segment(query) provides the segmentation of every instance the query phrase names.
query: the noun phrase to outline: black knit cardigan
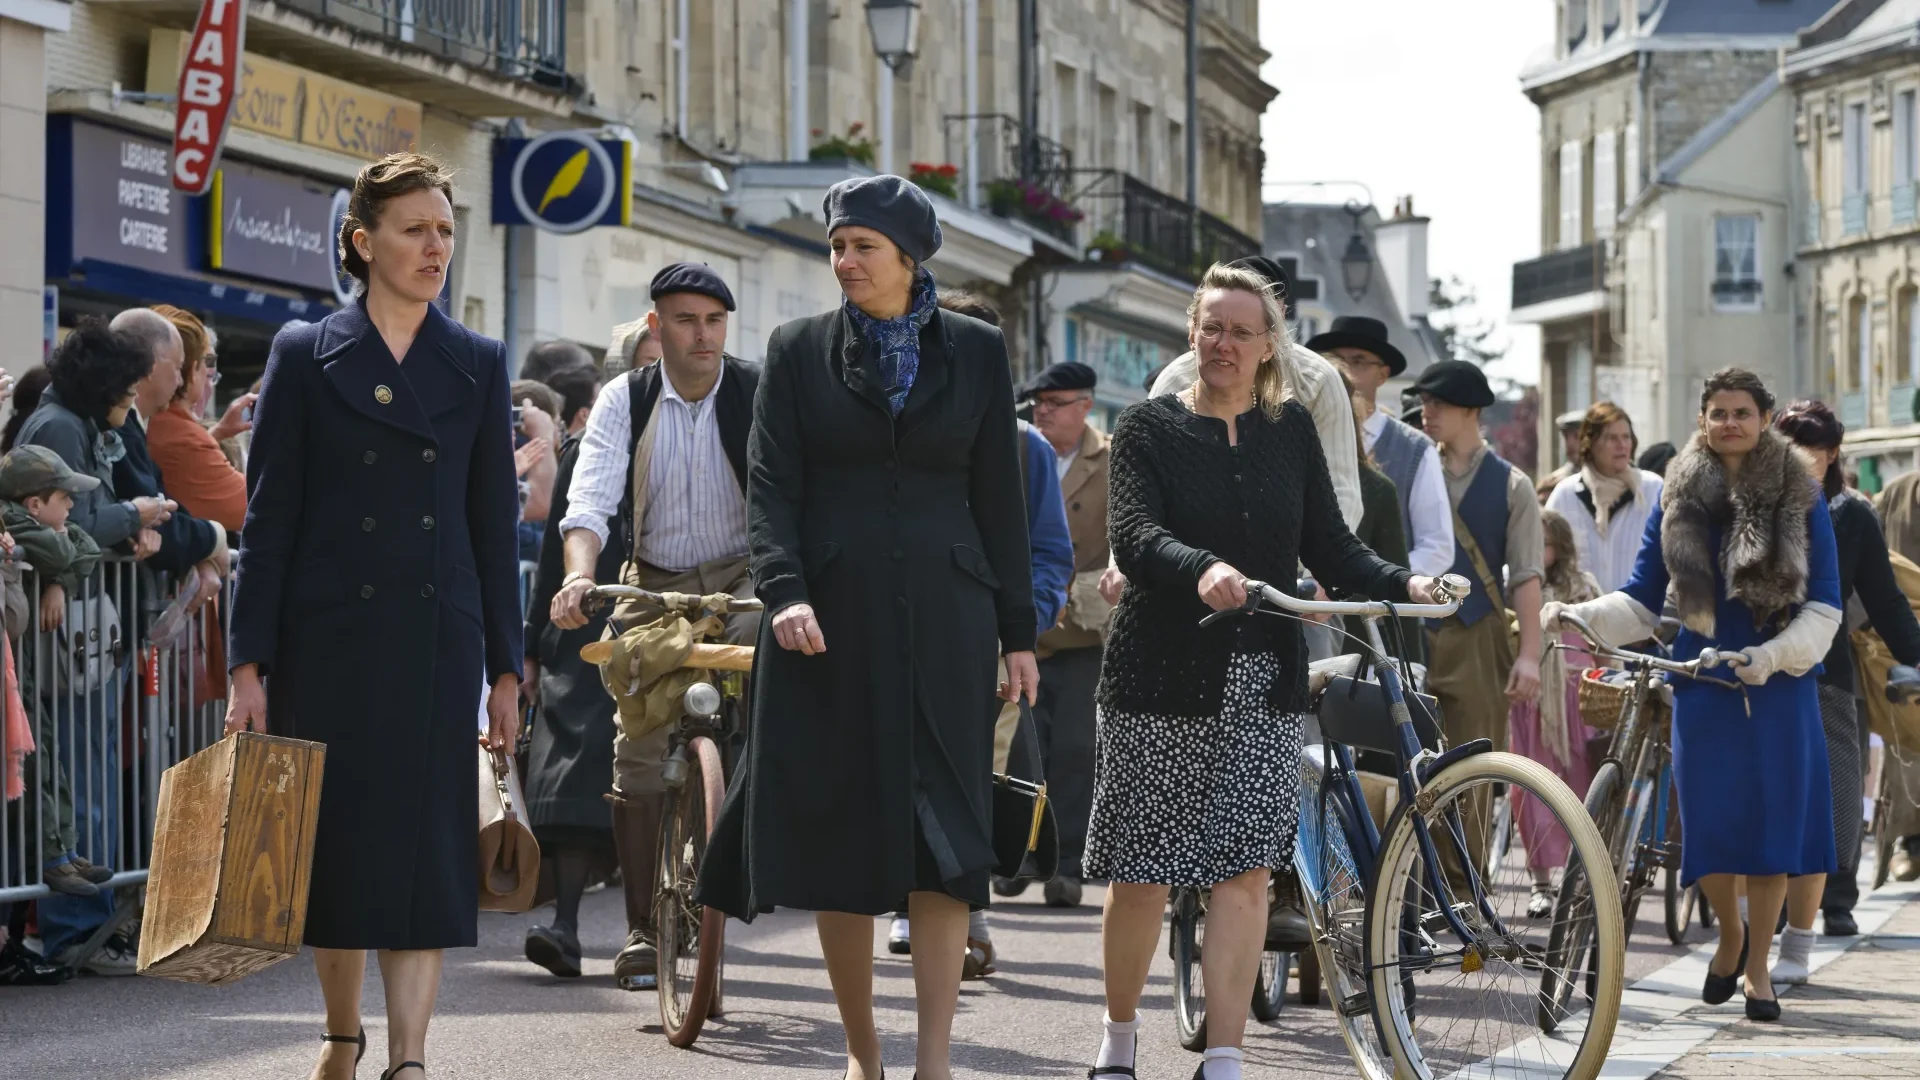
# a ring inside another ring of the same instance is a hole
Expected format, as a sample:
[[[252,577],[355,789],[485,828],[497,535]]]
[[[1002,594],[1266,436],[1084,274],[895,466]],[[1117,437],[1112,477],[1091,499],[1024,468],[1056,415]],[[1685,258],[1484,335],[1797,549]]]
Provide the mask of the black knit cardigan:
[[[1234,653],[1277,653],[1283,674],[1268,696],[1273,709],[1300,712],[1306,697],[1306,653],[1297,621],[1266,615],[1227,619],[1202,630],[1197,624],[1210,611],[1196,590],[1205,568],[1222,559],[1244,574],[1291,591],[1301,562],[1325,587],[1405,603],[1410,571],[1383,561],[1355,537],[1343,522],[1311,413],[1290,400],[1273,421],[1257,408],[1237,417],[1238,446],[1229,445],[1225,422],[1192,413],[1172,394],[1129,406],[1116,422],[1109,455],[1109,535],[1116,562],[1129,581],[1117,608],[1104,658],[1098,701],[1104,710],[1180,716],[1208,716],[1221,710],[1229,661]]]

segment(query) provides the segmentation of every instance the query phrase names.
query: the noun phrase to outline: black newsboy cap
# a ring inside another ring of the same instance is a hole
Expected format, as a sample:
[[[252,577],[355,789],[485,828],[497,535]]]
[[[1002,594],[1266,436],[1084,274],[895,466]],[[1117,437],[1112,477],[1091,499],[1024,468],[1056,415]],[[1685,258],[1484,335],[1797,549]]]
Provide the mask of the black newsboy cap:
[[[676,293],[694,293],[708,296],[720,301],[729,312],[736,310],[735,300],[724,280],[713,268],[704,263],[678,262],[665,267],[655,275],[650,286],[650,299],[657,301],[664,295]]]
[[[1414,388],[1417,392],[1463,408],[1487,408],[1495,402],[1495,396],[1483,371],[1477,365],[1461,360],[1447,360],[1432,365],[1425,369],[1416,382]]]
[[[828,190],[822,203],[829,236],[839,227],[851,225],[874,229],[887,237],[904,253],[917,263],[924,263],[938,251],[942,244],[942,232],[932,204],[918,186],[898,176],[879,175],[840,181]]]
[[[1089,366],[1083,363],[1068,361],[1053,364],[1039,373],[1021,389],[1018,400],[1024,401],[1032,398],[1041,392],[1053,390],[1091,390],[1096,386],[1097,378],[1095,371]]]

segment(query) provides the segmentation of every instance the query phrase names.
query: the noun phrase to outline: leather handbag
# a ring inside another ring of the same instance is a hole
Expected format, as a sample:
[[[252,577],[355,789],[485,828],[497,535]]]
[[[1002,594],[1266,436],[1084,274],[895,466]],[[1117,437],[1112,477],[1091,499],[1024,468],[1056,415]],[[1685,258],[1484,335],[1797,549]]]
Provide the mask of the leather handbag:
[[[478,750],[479,788],[479,909],[488,911],[523,912],[532,908],[539,881],[540,848],[525,818],[525,805],[518,776],[512,760],[481,745]]]
[[[1009,764],[1007,773],[993,774],[992,805],[992,843],[996,861],[995,874],[1008,878],[1031,878],[1045,883],[1058,873],[1059,845],[1057,821],[1044,779],[1033,781],[1012,777],[1013,766]],[[1030,711],[1023,701],[1015,738],[1025,747],[1026,768],[1038,772],[1042,761]]]

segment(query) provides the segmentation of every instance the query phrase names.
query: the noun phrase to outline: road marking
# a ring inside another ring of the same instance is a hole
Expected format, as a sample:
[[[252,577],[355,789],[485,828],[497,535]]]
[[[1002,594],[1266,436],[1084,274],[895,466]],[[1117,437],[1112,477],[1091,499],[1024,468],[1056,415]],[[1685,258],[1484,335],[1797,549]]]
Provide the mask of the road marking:
[[[1837,1055],[1846,1056],[1911,1055],[1920,1054],[1920,1045],[1913,1046],[1855,1047],[1836,1046],[1832,1047],[1804,1048],[1796,1047],[1760,1048],[1736,1052],[1712,1052],[1707,1056],[1716,1060],[1726,1060],[1756,1058],[1781,1058]]]

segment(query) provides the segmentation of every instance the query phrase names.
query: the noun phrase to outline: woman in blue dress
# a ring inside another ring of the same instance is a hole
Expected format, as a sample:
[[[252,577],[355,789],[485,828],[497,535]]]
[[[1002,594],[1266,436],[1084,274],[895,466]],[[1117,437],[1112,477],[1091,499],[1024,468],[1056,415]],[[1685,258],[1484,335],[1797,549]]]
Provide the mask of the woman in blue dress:
[[[1690,660],[1709,648],[1729,653],[1744,691],[1681,678],[1674,681],[1673,745],[1683,831],[1682,883],[1698,882],[1717,912],[1737,911],[1736,877],[1746,875],[1751,928],[1722,918],[1719,948],[1709,967],[1702,999],[1713,1005],[1730,999],[1743,972],[1746,1014],[1756,1020],[1777,1020],[1780,1011],[1769,980],[1768,951],[1790,876],[1829,873],[1836,868],[1828,768],[1815,676],[1842,619],[1836,544],[1828,508],[1808,467],[1787,439],[1769,427],[1774,400],[1757,375],[1730,367],[1707,378],[1701,397],[1700,430],[1670,465],[1660,507],[1649,519],[1631,579],[1621,590],[1578,605],[1543,607],[1543,624],[1557,631],[1562,610],[1579,615],[1615,645],[1649,638],[1670,595],[1684,625],[1672,649],[1676,659]]]

